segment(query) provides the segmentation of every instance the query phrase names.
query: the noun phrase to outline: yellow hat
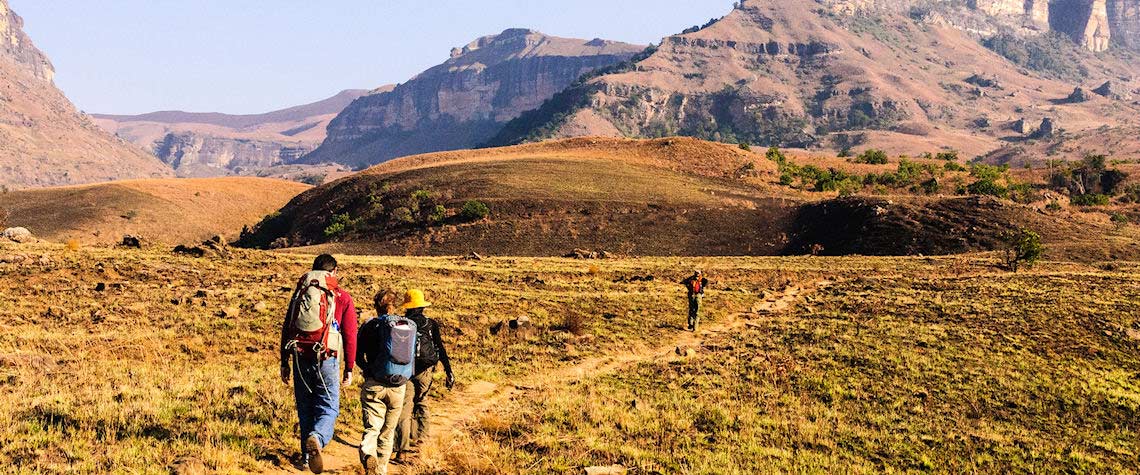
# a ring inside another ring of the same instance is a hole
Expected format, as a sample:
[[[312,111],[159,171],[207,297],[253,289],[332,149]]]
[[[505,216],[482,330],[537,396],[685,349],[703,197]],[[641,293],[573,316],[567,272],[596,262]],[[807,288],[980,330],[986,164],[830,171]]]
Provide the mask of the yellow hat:
[[[403,309],[413,309],[430,307],[431,303],[426,301],[423,291],[416,289],[411,289],[406,294],[404,303],[402,306]]]

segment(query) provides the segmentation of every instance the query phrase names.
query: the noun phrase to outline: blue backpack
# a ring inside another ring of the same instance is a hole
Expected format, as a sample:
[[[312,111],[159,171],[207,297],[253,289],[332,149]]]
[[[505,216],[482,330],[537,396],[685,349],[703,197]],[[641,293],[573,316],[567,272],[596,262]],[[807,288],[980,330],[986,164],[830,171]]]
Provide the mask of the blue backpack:
[[[396,387],[404,384],[414,375],[417,332],[417,326],[413,321],[400,316],[388,315],[379,317],[369,324],[376,326],[375,332],[376,340],[369,343],[376,346],[369,352],[370,360],[367,369],[367,376],[386,385]]]

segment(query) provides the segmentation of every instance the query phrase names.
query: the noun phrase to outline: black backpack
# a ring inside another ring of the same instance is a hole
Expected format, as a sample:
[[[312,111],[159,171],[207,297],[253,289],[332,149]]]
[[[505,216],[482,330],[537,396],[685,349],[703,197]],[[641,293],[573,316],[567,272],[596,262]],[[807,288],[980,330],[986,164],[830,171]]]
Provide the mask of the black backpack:
[[[433,337],[433,332],[438,331],[436,323],[432,320],[425,317],[425,324],[417,328],[416,349],[415,355],[417,372],[433,367],[439,362],[439,355],[438,350],[435,345],[435,340]]]

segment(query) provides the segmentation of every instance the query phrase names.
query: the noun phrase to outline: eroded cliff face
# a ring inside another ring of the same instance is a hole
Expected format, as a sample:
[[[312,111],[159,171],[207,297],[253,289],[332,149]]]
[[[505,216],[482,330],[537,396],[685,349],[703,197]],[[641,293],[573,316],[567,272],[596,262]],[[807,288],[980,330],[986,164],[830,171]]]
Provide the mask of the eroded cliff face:
[[[51,82],[55,73],[52,65],[46,56],[33,45],[30,39],[23,31],[23,19],[9,8],[7,0],[0,0],[0,56],[8,59],[35,77]]]
[[[474,147],[492,137],[504,123],[529,110],[536,108],[587,72],[620,63],[645,48],[640,46],[601,40],[588,41],[551,37],[531,30],[511,29],[497,35],[481,38],[463,47],[452,50],[450,59],[390,91],[362,97],[351,104],[328,126],[328,137],[318,149],[302,160],[307,163],[331,162],[357,166],[376,164],[396,157],[414,154]]]
[[[168,134],[154,144],[154,154],[161,160],[176,170],[180,177],[209,177],[230,174],[241,174],[254,170],[267,168],[296,160],[315,149],[315,145],[302,143],[288,144],[282,142],[231,138],[197,134],[192,132]]]
[[[140,149],[120,140],[101,130],[86,117],[80,114],[69,100],[52,83],[54,71],[46,56],[36,48],[22,30],[23,20],[11,10],[6,0],[0,0],[0,187],[19,188],[76,184],[131,178],[161,177],[171,175],[169,168]]]
[[[1109,0],[1106,6],[1108,21],[1112,34],[1112,40],[1113,44],[1140,51],[1140,0]]]

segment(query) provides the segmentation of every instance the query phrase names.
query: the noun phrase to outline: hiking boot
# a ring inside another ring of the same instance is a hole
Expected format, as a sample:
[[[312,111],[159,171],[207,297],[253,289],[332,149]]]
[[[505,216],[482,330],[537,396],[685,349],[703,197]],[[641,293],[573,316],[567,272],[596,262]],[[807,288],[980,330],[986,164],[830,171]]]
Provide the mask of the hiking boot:
[[[321,450],[322,450],[319,438],[315,435],[311,435],[306,440],[304,445],[306,454],[308,457],[310,471],[315,474],[319,474],[323,472],[324,468]]]
[[[380,471],[379,466],[379,461],[376,456],[367,455],[364,462],[365,472],[366,475],[379,475]]]

